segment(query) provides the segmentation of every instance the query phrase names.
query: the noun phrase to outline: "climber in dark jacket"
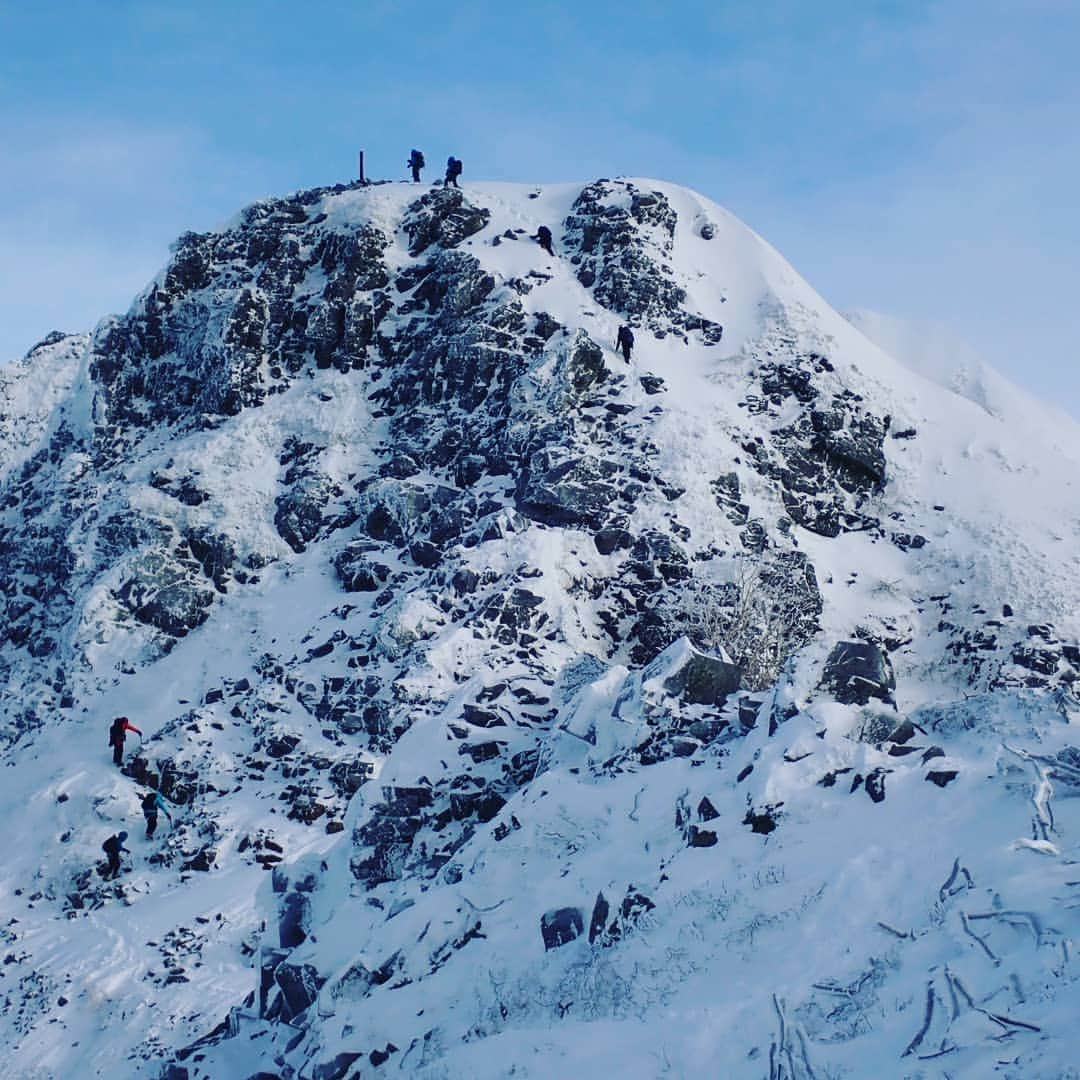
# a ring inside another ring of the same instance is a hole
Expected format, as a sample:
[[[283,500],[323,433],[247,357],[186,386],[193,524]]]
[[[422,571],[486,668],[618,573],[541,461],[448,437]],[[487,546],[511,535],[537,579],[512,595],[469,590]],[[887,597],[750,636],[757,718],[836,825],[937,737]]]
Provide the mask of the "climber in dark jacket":
[[[412,173],[412,178],[414,182],[421,182],[420,171],[426,164],[423,153],[416,149],[412,149],[408,163]]]
[[[158,811],[164,812],[172,826],[173,820],[164,800],[159,792],[151,790],[143,797],[141,805],[147,826],[146,839],[152,839],[156,829],[158,820]]]
[[[619,328],[615,345],[616,349],[621,349],[625,361],[629,364],[631,357],[631,353],[634,343],[634,336],[629,326],[623,323]]]
[[[552,234],[550,228],[542,224],[538,229],[535,238],[541,247],[551,256],[555,255],[552,245]]]
[[[129,835],[124,830],[105,840],[102,845],[102,850],[106,853],[108,860],[107,870],[104,875],[105,879],[115,878],[120,872],[120,853],[129,851],[122,845]]]
[[[111,725],[109,735],[109,744],[113,749],[113,762],[119,767],[122,763],[122,757],[127,731],[131,731],[142,736],[141,731],[130,723],[126,717],[117,717]]]
[[[445,186],[452,185],[458,188],[457,178],[461,175],[462,169],[462,162],[451,155],[448,159],[445,176]]]

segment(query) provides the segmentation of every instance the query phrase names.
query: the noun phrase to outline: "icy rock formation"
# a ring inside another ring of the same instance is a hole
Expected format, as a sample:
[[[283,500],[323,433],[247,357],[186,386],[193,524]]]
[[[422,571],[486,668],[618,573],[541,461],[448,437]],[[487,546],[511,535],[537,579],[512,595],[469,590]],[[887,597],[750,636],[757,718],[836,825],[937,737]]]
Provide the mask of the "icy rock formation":
[[[320,189],[253,205],[216,233],[187,235],[130,311],[81,336],[51,335],[0,378],[0,709],[8,817],[26,837],[0,869],[6,912],[0,1019],[13,1076],[282,1077],[578,1075],[591,1068],[631,1076],[1068,1075],[1078,995],[1076,873],[1079,792],[1074,484],[1080,437],[1060,425],[1015,428],[894,361],[838,316],[761,240],[717,206],[668,183],[621,179],[535,190],[495,184],[427,191],[394,184]],[[100,843],[125,828],[132,851],[117,882],[101,876]],[[152,788],[169,800],[172,818],[143,840],[139,798]],[[121,772],[109,764],[105,730],[116,714],[135,721]],[[638,338],[629,366],[610,346],[626,320]],[[554,260],[528,239],[544,223],[555,232]]]

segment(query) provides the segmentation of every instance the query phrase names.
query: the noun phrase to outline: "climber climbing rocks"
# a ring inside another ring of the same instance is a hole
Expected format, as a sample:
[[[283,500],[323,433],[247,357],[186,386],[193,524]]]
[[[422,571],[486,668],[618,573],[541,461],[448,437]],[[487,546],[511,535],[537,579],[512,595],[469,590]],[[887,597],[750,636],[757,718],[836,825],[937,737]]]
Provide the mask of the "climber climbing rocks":
[[[147,824],[146,839],[152,839],[157,826],[159,810],[165,814],[172,826],[173,820],[164,800],[159,792],[151,790],[143,798],[141,804],[143,814]]]
[[[129,835],[124,830],[107,838],[102,845],[102,850],[106,853],[108,860],[107,870],[103,876],[107,880],[118,876],[121,864],[120,853],[124,852],[131,853],[122,845]]]
[[[453,185],[458,188],[457,178],[461,175],[462,169],[462,162],[453,156],[448,158],[445,176],[445,186]]]
[[[625,361],[630,364],[632,349],[634,345],[634,336],[632,331],[628,325],[624,324],[619,327],[615,345],[616,349],[621,349]]]
[[[544,225],[540,225],[534,238],[535,238],[539,244],[549,255],[554,256],[552,244],[552,234],[550,228]]]
[[[142,736],[142,732],[130,723],[127,717],[116,717],[111,726],[109,734],[109,744],[113,749],[113,762],[119,767],[122,763],[122,759],[127,730]]]
[[[407,164],[411,170],[413,182],[421,182],[420,171],[424,168],[426,164],[423,153],[416,149],[412,149],[409,160]]]

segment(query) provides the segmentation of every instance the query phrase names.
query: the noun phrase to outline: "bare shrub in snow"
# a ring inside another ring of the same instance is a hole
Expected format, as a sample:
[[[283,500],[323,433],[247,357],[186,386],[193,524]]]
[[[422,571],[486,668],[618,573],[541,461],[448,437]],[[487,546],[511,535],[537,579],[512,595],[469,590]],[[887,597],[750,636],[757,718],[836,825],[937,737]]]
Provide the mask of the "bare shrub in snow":
[[[799,552],[787,552],[776,556],[739,556],[733,580],[727,582],[690,584],[682,593],[677,614],[688,636],[701,648],[714,652],[724,649],[743,669],[746,686],[751,690],[763,690],[774,684],[788,658],[814,635],[821,610],[821,599],[813,567]]]

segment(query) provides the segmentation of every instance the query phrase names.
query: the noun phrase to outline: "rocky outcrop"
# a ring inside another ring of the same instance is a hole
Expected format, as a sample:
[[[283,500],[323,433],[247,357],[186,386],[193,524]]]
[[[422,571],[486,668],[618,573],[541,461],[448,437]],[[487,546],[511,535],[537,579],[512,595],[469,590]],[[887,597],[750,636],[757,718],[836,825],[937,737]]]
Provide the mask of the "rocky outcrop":
[[[822,683],[833,692],[837,700],[844,703],[866,705],[872,697],[890,703],[896,684],[892,666],[886,653],[878,646],[870,642],[860,641],[839,642],[830,653],[823,670]]]
[[[708,346],[720,342],[723,327],[703,317],[683,311],[687,291],[676,282],[670,262],[677,217],[666,197],[658,191],[642,191],[630,182],[602,180],[583,188],[564,223],[563,245],[570,252],[578,281],[592,292],[598,304],[631,318],[635,325],[646,326],[661,337],[673,332],[683,337],[695,331]]]
[[[666,693],[692,704],[722,706],[729,696],[740,689],[742,678],[741,668],[726,659],[702,653],[692,647],[688,639],[684,638],[670,647],[645,668],[642,677],[645,685],[657,679]]]
[[[127,316],[102,325],[91,346],[90,368],[109,422],[124,431],[154,423],[202,424],[208,415],[232,415],[283,390],[310,357],[320,367],[334,366],[343,371],[362,366],[388,304],[383,290],[390,280],[382,258],[388,239],[371,224],[329,231],[309,209],[315,192],[283,200],[269,200],[249,208],[235,227],[219,233],[183,235],[164,274],[147,290]],[[325,281],[320,295],[298,291],[308,271],[317,266]]]
[[[490,219],[490,212],[485,208],[473,206],[457,188],[446,187],[434,189],[413,204],[406,213],[402,227],[410,239],[409,255],[418,256],[434,245],[451,248],[483,229]]]
[[[516,503],[519,510],[532,519],[551,525],[599,528],[609,516],[611,508],[618,495],[618,487],[612,482],[621,470],[615,462],[589,456],[576,456],[562,447],[551,447],[537,452],[530,460],[519,481]]]

